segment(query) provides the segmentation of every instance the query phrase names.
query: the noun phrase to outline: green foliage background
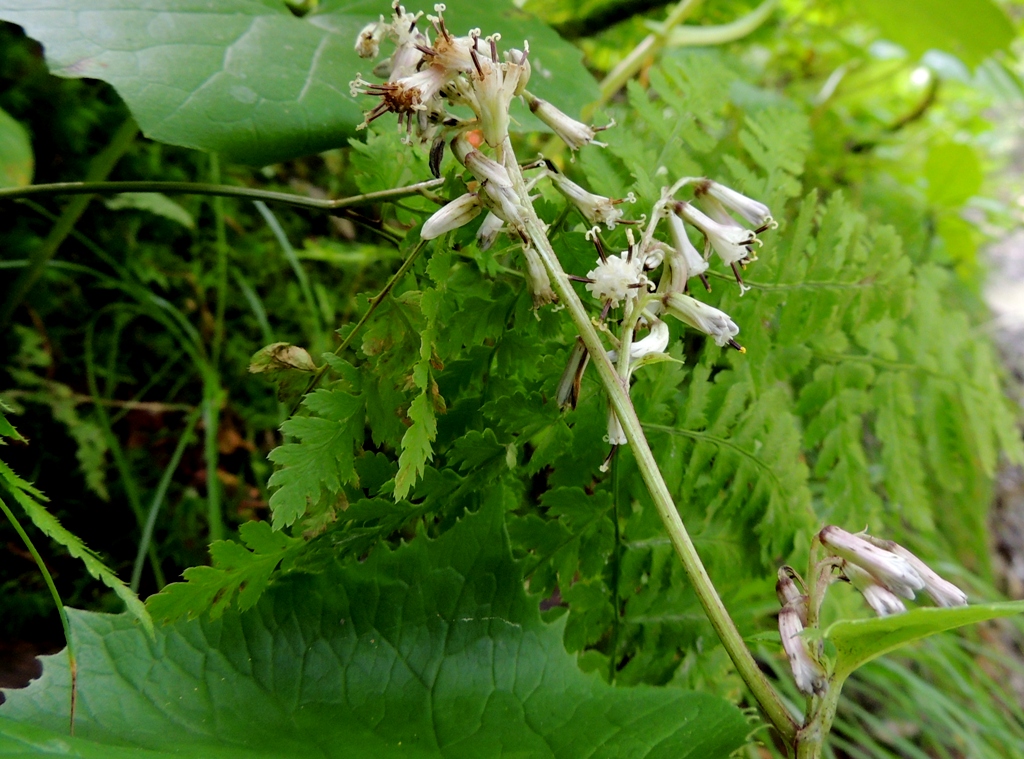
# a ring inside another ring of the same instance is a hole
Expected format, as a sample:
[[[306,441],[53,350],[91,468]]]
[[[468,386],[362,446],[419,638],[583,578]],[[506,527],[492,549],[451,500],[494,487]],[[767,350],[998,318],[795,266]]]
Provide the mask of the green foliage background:
[[[141,589],[154,619],[206,627],[260,614],[268,597],[298,585],[320,588],[335,572],[351,572],[402,542],[443,541],[476,513],[500,514],[530,601],[584,671],[618,686],[657,685],[673,693],[699,691],[749,705],[690,588],[626,449],[604,475],[605,400],[588,375],[578,409],[563,415],[551,399],[575,336],[567,318],[550,308],[534,312],[513,245],[478,250],[472,225],[431,244],[341,355],[331,354],[418,239],[413,229],[435,205],[420,197],[336,217],[185,196],[145,202],[121,196],[91,205],[3,336],[6,398],[29,445],[4,450],[11,467],[50,495],[54,512],[125,577],[130,573],[150,504],[170,472]],[[780,222],[747,272],[748,294],[720,274],[706,299],[738,322],[746,354],[729,353],[673,326],[672,362],[651,366],[639,375],[631,393],[681,514],[739,628],[789,688],[772,632],[776,566],[804,562],[810,536],[826,522],[898,539],[969,586],[973,600],[995,599],[987,521],[996,466],[1024,460],[1015,410],[1004,400],[997,359],[981,328],[979,229],[996,230],[1017,218],[991,178],[998,127],[985,120],[985,108],[1019,109],[1024,92],[1009,53],[1017,6],[914,0],[914,13],[974,20],[955,29],[899,23],[879,4],[784,4],[770,22],[739,42],[712,48],[669,48],[595,118],[618,123],[571,163],[546,135],[521,135],[523,156],[542,148],[588,188],[617,198],[635,191],[637,216],[674,177],[707,175],[767,202]],[[992,631],[936,640],[856,674],[837,724],[836,751],[859,756],[1006,755],[1024,739],[1024,717],[1001,673],[1021,668],[1007,652],[1018,634],[1006,627],[1007,644],[994,645]],[[425,157],[382,123],[360,142],[305,159],[296,155],[341,144],[359,114],[345,86],[354,69],[317,77],[344,92],[318,98],[319,130],[268,115],[282,132],[252,145],[221,125],[191,142],[110,73],[147,135],[177,144],[218,149],[244,163],[291,159],[256,170],[143,138],[132,142],[111,178],[221,181],[335,197],[384,189],[430,177]],[[94,81],[49,78],[36,49],[13,25],[0,28],[0,107],[32,136],[36,182],[78,179],[127,114],[114,92]],[[580,45],[592,70],[608,71],[646,34],[645,17],[611,2],[526,4]],[[32,566],[6,557],[0,565],[5,634],[36,637],[48,603]],[[45,199],[3,216],[4,267],[16,271],[49,233],[61,203]],[[246,372],[250,354],[277,340],[304,346],[328,378],[294,410],[310,375],[284,369],[270,381]],[[559,195],[544,189],[539,205],[567,272],[585,274],[595,254]],[[353,30],[385,8],[325,6],[297,20],[278,3],[236,0],[246,13],[274,16],[297,35],[319,34],[339,17]],[[72,605],[116,611],[115,601],[50,544],[58,585]],[[725,23],[753,8],[739,2],[708,5],[692,23]],[[579,109],[591,98],[567,76],[544,96]],[[232,535],[209,550],[211,484]],[[42,30],[40,14],[11,0],[0,4],[0,16]],[[553,70],[579,65],[571,49],[551,37]],[[864,617],[858,598],[839,592],[831,614]],[[206,402],[216,408],[193,439],[188,415]],[[453,164],[445,163],[444,198],[462,192]],[[540,24],[506,10],[529,34]],[[911,78],[927,50],[924,84]],[[184,454],[175,465],[171,449],[184,436]]]

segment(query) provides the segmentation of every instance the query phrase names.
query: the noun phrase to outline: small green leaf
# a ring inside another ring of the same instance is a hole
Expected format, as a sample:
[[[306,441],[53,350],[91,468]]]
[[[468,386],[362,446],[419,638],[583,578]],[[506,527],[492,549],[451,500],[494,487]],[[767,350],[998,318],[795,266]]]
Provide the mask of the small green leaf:
[[[34,165],[34,157],[29,137],[23,126],[6,112],[0,109],[0,188],[25,186],[31,183]]]
[[[239,532],[245,547],[231,541],[216,541],[209,547],[213,566],[194,566],[183,571],[185,583],[173,583],[147,599],[146,606],[155,620],[172,621],[185,617],[192,619],[206,612],[214,619],[222,615],[237,594],[238,610],[244,611],[252,607],[266,589],[271,575],[280,563],[305,543],[301,540],[274,531],[267,522],[247,522],[240,527]]]
[[[418,477],[423,473],[426,462],[432,457],[432,443],[437,433],[437,426],[434,409],[428,397],[428,391],[424,391],[413,400],[409,410],[409,417],[413,423],[408,429],[402,439],[402,451],[399,461],[399,470],[396,476],[394,497],[397,501],[406,497]]]
[[[824,632],[824,637],[835,645],[837,651],[834,679],[841,683],[857,668],[877,657],[920,639],[955,628],[991,619],[1024,613],[1024,601],[972,605],[952,608],[920,608],[888,617],[857,620],[845,620],[833,624]]]
[[[268,485],[278,488],[269,500],[275,526],[287,526],[299,519],[311,504],[316,504],[321,498],[337,496],[344,484],[354,479],[354,445],[361,437],[364,426],[363,404],[361,399],[338,390],[318,390],[302,402],[315,416],[293,417],[281,425],[283,435],[297,438],[298,442],[284,444],[270,452],[269,459],[280,467],[270,478]]]
[[[105,201],[106,207],[112,210],[133,209],[142,210],[175,222],[188,229],[195,229],[195,222],[191,214],[179,204],[161,193],[130,192],[119,194]]]
[[[330,565],[322,576],[292,574],[276,583],[250,612],[159,627],[151,642],[123,616],[71,611],[71,621],[79,652],[75,738],[66,735],[70,680],[65,656],[45,657],[43,676],[26,689],[9,692],[0,712],[0,757],[57,756],[101,759],[138,757],[389,759],[404,757],[439,759],[646,757],[650,759],[723,759],[744,744],[751,727],[738,708],[711,694],[666,687],[610,687],[595,675],[584,675],[562,645],[562,623],[546,624],[526,596],[521,572],[512,558],[500,506],[496,502],[465,518],[435,541],[420,535],[394,552],[378,546],[365,561]]]

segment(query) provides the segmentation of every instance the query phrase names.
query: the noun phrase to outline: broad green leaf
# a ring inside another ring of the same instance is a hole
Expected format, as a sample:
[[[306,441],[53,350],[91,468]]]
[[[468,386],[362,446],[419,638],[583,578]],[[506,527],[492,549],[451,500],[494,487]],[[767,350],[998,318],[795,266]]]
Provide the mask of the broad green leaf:
[[[259,165],[338,147],[354,134],[372,100],[350,96],[349,83],[359,71],[368,77],[374,64],[356,56],[354,42],[363,25],[391,12],[387,0],[321,3],[317,11],[297,19],[282,2],[251,0],[144,0],[54,0],[42,6],[35,0],[5,0],[0,18],[23,26],[27,34],[43,43],[50,69],[58,76],[99,78],[115,86],[147,136],[156,140],[220,153],[230,160]],[[580,62],[580,54],[541,22],[507,2],[449,1],[446,17],[457,34],[478,26],[486,34],[499,30],[508,46],[521,46],[523,38],[531,41],[532,89],[571,113],[598,96],[595,82]],[[524,109],[520,109],[522,123],[538,124]],[[430,12],[433,4],[425,1],[422,8]]]
[[[66,529],[39,501],[45,497],[35,488],[15,474],[6,463],[0,460],[0,481],[38,529],[50,538],[67,549],[70,555],[82,561],[90,575],[104,583],[124,602],[131,616],[149,632],[153,631],[153,623],[145,607],[136,594],[91,550],[75,535]]]
[[[903,0],[895,7],[885,0],[865,0],[853,5],[859,12],[873,21],[888,38],[905,48],[915,58],[930,49],[939,49],[956,55],[972,68],[997,51],[1007,49],[1014,36],[1013,24],[994,0]]]
[[[928,182],[927,196],[929,201],[936,205],[953,207],[961,205],[980,191],[983,179],[983,172],[977,152],[970,146],[958,143],[944,143],[933,146],[929,151],[925,165],[925,177]]]
[[[845,620],[833,624],[824,632],[824,637],[833,643],[837,651],[834,679],[840,683],[858,667],[882,655],[914,641],[955,628],[991,619],[1024,613],[1024,601],[983,604],[951,608],[920,608],[888,617],[857,620]]]
[[[27,133],[23,126],[6,112],[0,108],[0,188],[25,186],[31,183],[34,165],[34,158],[31,144]]]
[[[561,643],[562,624],[545,624],[525,594],[521,574],[512,558],[497,505],[465,518],[434,542],[421,535],[393,552],[380,547],[364,562],[332,567],[321,576],[293,575],[279,581],[250,612],[160,627],[151,642],[126,617],[72,611],[72,623],[79,651],[76,738],[67,737],[68,671],[61,655],[46,657],[42,678],[23,691],[10,691],[0,713],[0,756],[145,757],[418,757],[473,758],[506,757],[723,759],[743,744],[750,728],[739,709],[712,695],[674,688],[614,687],[580,671]]]

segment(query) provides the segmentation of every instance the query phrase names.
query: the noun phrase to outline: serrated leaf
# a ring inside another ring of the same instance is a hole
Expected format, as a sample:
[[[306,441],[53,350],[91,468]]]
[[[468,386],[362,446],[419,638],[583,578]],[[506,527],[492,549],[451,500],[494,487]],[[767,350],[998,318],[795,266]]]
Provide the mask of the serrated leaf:
[[[151,634],[153,630],[153,622],[147,610],[136,594],[92,551],[75,535],[62,526],[55,516],[36,500],[44,498],[41,493],[14,473],[4,461],[0,460],[0,481],[38,529],[67,550],[70,555],[82,561],[90,575],[108,587],[123,601],[131,617],[138,622]]]
[[[972,605],[952,608],[920,608],[892,616],[859,620],[846,620],[834,623],[824,633],[824,637],[836,646],[836,654],[834,679],[841,683],[853,671],[867,662],[907,644],[938,633],[987,620],[1024,613],[1024,601]]]
[[[75,738],[67,737],[68,670],[61,655],[45,658],[43,676],[27,689],[7,692],[8,701],[0,710],[0,757],[61,755],[75,757],[331,757],[388,759],[403,756],[485,759],[512,756],[607,759],[639,755],[655,759],[723,759],[744,743],[750,728],[739,709],[714,696],[675,688],[609,687],[594,675],[583,675],[561,644],[562,624],[545,625],[523,591],[522,577],[510,555],[501,509],[496,505],[464,519],[435,542],[421,536],[393,552],[378,548],[365,562],[331,567],[323,576],[291,576],[274,586],[251,612],[160,627],[151,643],[123,616],[71,611],[72,625],[80,653]]]
[[[210,547],[212,566],[197,566],[186,569],[183,574],[185,582],[171,584],[147,599],[146,605],[153,618],[162,621],[173,621],[185,617],[192,619],[207,612],[213,620],[222,615],[237,595],[237,607],[241,612],[251,608],[264,592],[273,572],[282,561],[304,544],[302,540],[290,537],[272,529],[267,522],[247,522],[238,529],[244,546],[231,541],[215,541]]]
[[[278,490],[269,498],[275,527],[290,525],[302,516],[310,505],[337,495],[344,484],[354,480],[354,446],[362,437],[364,419],[362,399],[339,390],[319,390],[305,398],[304,405],[318,416],[292,417],[280,427],[285,435],[297,438],[299,442],[283,444],[270,453],[269,458],[280,467],[271,477],[268,484]]]
[[[409,417],[412,422],[402,439],[402,452],[399,459],[399,470],[396,476],[394,496],[397,501],[407,496],[416,480],[423,473],[426,463],[433,455],[432,443],[437,434],[437,424],[434,410],[426,391],[416,397],[410,406]]]
[[[283,3],[254,0],[146,0],[54,0],[42,6],[35,0],[7,0],[0,11],[0,18],[23,26],[27,34],[43,43],[49,67],[57,76],[98,78],[115,86],[148,138],[220,153],[232,161],[260,165],[342,146],[353,134],[373,100],[351,97],[348,84],[360,70],[368,75],[374,64],[356,56],[353,43],[363,26],[390,12],[388,2],[322,2],[316,11],[297,19]],[[509,45],[519,46],[529,38],[534,75],[530,88],[572,114],[597,97],[596,83],[582,65],[580,53],[537,19],[505,2],[478,3],[471,0],[451,0],[445,18],[459,35],[476,26],[488,34],[499,30]],[[525,109],[520,109],[522,122],[539,125]]]

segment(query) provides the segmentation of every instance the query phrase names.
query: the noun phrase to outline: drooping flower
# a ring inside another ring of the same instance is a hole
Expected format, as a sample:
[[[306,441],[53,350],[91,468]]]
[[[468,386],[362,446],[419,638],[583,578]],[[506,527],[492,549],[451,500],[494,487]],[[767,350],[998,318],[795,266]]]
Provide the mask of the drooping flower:
[[[687,236],[684,223],[676,214],[670,213],[667,218],[672,240],[672,254],[667,258],[665,274],[659,284],[659,292],[665,293],[672,292],[686,292],[688,280],[692,277],[700,277],[707,287],[707,280],[703,275],[708,268],[708,264],[692,244]]]
[[[828,678],[823,668],[811,654],[809,647],[801,634],[804,628],[798,609],[793,604],[786,604],[780,611],[778,621],[781,642],[789,660],[794,679],[799,690],[806,695],[824,695],[828,689]]]
[[[914,554],[902,546],[892,541],[884,541],[888,550],[906,560],[916,571],[924,582],[924,590],[932,599],[936,606],[947,608],[966,605],[968,601],[966,594],[957,586],[945,580]],[[879,540],[873,537],[872,541],[878,544]]]
[[[832,525],[824,528],[819,532],[819,538],[822,544],[834,554],[859,567],[869,573],[877,583],[897,595],[907,599],[914,599],[916,591],[924,589],[926,583],[911,563],[903,557],[875,545],[863,538]]]
[[[843,574],[849,581],[862,595],[866,603],[880,616],[888,616],[906,611],[904,603],[891,591],[878,583],[873,576],[856,565],[845,561],[842,570]]]
[[[734,339],[740,329],[726,313],[682,293],[670,292],[661,299],[666,312],[690,326],[713,337],[717,345],[731,347],[744,353],[743,348]]]
[[[477,245],[481,251],[486,251],[493,245],[504,225],[504,221],[492,212],[488,212],[477,233]]]
[[[636,203],[636,198],[631,192],[625,199],[613,199],[588,192],[578,185],[567,178],[564,174],[551,172],[550,176],[556,187],[564,195],[578,208],[590,224],[604,224],[611,231],[623,216],[623,211],[618,207],[625,202]]]
[[[775,225],[768,207],[762,203],[746,196],[726,186],[712,180],[706,179],[695,186],[695,193],[697,197],[714,200],[726,209],[741,216],[753,227],[756,234]]]
[[[573,152],[593,142],[597,130],[590,126],[572,118],[547,101],[526,92],[526,99],[530,110],[562,140]]]
[[[807,612],[808,596],[802,592],[795,582],[796,574],[792,567],[784,566],[778,570],[778,580],[776,586],[777,597],[782,606],[790,606],[798,611],[801,624],[807,626]]]
[[[675,203],[674,209],[683,219],[693,225],[705,236],[707,243],[724,262],[730,266],[749,260],[751,253],[751,246],[757,243],[756,234],[742,227],[722,224],[711,218],[688,202]]]
[[[475,218],[482,211],[482,204],[479,197],[476,193],[467,193],[448,203],[427,219],[420,232],[421,240],[432,240],[447,232],[465,225]]]

